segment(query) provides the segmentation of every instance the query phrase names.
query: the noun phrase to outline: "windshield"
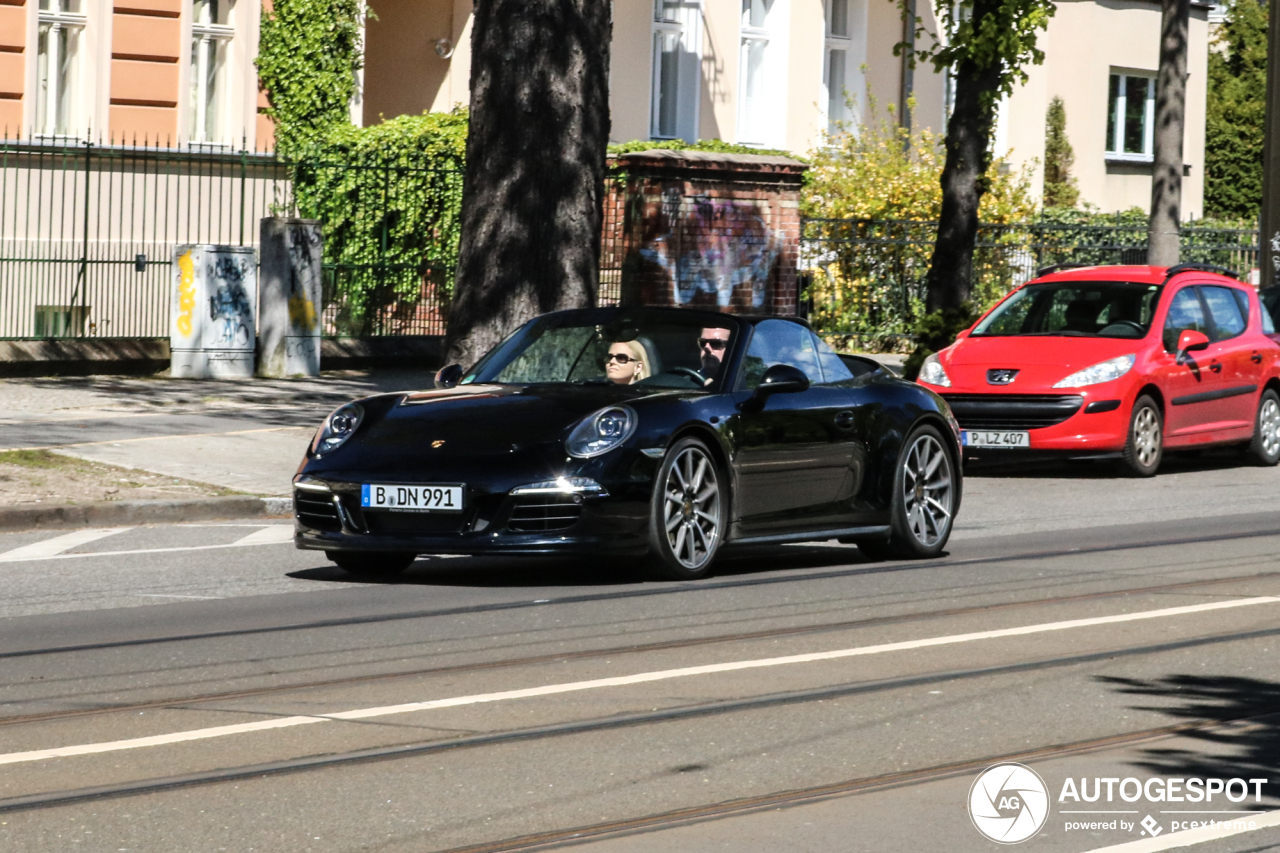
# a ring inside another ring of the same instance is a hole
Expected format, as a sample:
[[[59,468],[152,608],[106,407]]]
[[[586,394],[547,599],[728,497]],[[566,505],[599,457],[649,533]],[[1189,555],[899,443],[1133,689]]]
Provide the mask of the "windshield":
[[[693,389],[718,387],[722,365],[727,362],[737,335],[737,325],[732,319],[691,312],[603,309],[546,315],[529,322],[483,358],[460,383],[538,384],[553,383],[629,385]]]
[[[1014,293],[978,324],[972,335],[977,336],[1025,336],[1029,335],[1128,338],[1143,338],[1149,330],[1161,289],[1159,285],[1112,282],[1072,281],[1068,282],[1029,285]]]

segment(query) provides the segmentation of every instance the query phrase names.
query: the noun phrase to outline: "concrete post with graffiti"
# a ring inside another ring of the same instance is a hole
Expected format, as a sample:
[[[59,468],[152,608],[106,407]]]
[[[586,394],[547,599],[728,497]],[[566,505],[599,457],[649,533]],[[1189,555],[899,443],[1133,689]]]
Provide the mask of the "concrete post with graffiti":
[[[184,378],[250,378],[254,371],[257,289],[254,249],[242,246],[180,245],[175,248],[172,267],[173,283],[170,330],[171,376]]]
[[[273,377],[298,376],[318,376],[320,368],[321,336],[320,314],[322,303],[321,283],[322,237],[319,221],[290,218],[263,218],[260,225],[261,291],[260,346],[259,375]]]
[[[606,203],[602,263],[601,304],[694,306],[738,313],[796,314],[797,307],[797,268],[800,222],[799,192],[807,165],[786,157],[675,150],[652,150],[623,155],[611,164],[615,177]]]

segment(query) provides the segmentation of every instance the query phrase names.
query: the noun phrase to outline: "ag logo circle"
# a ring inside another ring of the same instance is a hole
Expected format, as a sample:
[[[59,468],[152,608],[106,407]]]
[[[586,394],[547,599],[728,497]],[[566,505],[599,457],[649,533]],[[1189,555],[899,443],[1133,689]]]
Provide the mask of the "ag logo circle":
[[[1035,835],[1045,824],[1049,811],[1049,797],[1047,788],[1041,777],[1028,767],[1015,763],[1004,763],[990,767],[978,776],[971,788],[969,798],[969,814],[977,830],[991,840],[1004,845],[1025,841]]]

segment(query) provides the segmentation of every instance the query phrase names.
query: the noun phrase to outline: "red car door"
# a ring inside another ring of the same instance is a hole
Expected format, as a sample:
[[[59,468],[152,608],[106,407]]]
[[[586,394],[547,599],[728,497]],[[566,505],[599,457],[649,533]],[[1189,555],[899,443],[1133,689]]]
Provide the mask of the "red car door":
[[[1174,439],[1204,431],[1219,417],[1218,401],[1220,392],[1225,386],[1222,375],[1221,358],[1218,359],[1218,370],[1211,370],[1214,343],[1206,350],[1188,354],[1180,365],[1176,359],[1177,340],[1184,330],[1194,330],[1212,337],[1212,330],[1203,304],[1195,286],[1188,285],[1175,292],[1169,302],[1162,332],[1164,351],[1155,370],[1156,380],[1165,398],[1165,418],[1164,431],[1167,438]]]
[[[1213,328],[1209,368],[1220,372],[1220,398],[1214,401],[1216,410],[1213,427],[1224,430],[1252,430],[1260,384],[1260,366],[1262,361],[1254,335],[1247,334],[1249,312],[1242,309],[1234,287],[1204,284],[1198,287]]]

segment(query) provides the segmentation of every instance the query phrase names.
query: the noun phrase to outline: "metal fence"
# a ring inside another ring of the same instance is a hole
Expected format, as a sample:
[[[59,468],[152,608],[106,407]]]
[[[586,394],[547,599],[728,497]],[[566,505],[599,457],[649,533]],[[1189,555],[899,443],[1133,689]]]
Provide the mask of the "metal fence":
[[[850,338],[850,345],[886,349],[909,339],[923,310],[925,282],[936,234],[937,222],[887,220],[804,219],[801,226],[801,262],[812,321],[826,333]],[[1082,225],[1057,222],[1032,222],[1003,225],[979,225],[974,256],[974,301],[983,308],[1031,278],[1040,267],[1061,263],[1110,264],[1145,264],[1147,253],[1146,224]],[[1257,230],[1187,225],[1181,229],[1182,261],[1213,264],[1237,271],[1245,280],[1258,261]]]
[[[168,335],[171,257],[175,246],[192,242],[256,246],[259,221],[287,199],[286,171],[272,156],[245,150],[181,150],[91,143],[44,143],[0,141],[0,339],[67,337],[163,337]]]

